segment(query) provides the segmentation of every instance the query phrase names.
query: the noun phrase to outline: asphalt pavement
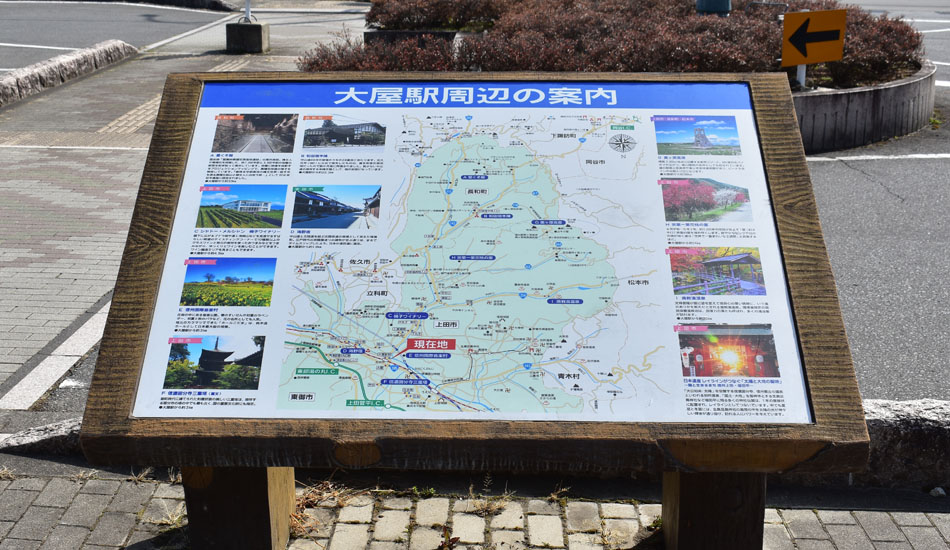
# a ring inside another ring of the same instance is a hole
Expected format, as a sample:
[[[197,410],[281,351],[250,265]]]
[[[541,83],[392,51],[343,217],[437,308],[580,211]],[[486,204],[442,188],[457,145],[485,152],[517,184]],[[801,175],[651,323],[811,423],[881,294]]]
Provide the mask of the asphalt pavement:
[[[32,64],[69,51],[87,47],[108,39],[118,39],[141,48],[234,15],[225,13],[140,4],[60,2],[40,1],[36,2],[2,2],[0,21],[0,70],[11,70]]]
[[[887,14],[891,16],[900,16],[911,23],[924,34],[925,42],[925,56],[935,62],[937,66],[937,78],[941,87],[950,87],[950,5],[944,0],[913,0],[912,2],[896,3],[892,0],[855,0],[847,3],[858,5],[876,15],[881,14]]]

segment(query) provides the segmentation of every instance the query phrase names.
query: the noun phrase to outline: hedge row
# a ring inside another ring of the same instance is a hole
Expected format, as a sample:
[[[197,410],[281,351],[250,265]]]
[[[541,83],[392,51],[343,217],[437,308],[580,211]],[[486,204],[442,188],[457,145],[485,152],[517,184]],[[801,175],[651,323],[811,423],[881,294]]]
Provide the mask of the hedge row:
[[[695,0],[513,0],[498,14],[490,31],[462,38],[455,44],[433,39],[411,39],[393,43],[375,42],[370,45],[346,36],[334,43],[319,45],[297,60],[302,71],[480,71],[759,72],[781,70],[779,57],[781,49],[781,27],[774,11],[760,6],[745,12],[746,0],[736,0],[730,17],[703,16],[695,14]],[[823,86],[845,88],[892,80],[916,71],[921,64],[922,36],[905,22],[884,16],[876,17],[857,7],[848,7],[844,60],[816,67],[810,72]],[[414,4],[443,6],[458,3],[489,5],[489,0],[376,0],[374,6],[386,4],[390,13]],[[790,11],[833,9],[841,8],[835,0],[792,0]],[[381,16],[374,16],[380,27],[386,27]],[[466,21],[484,20],[470,17]]]

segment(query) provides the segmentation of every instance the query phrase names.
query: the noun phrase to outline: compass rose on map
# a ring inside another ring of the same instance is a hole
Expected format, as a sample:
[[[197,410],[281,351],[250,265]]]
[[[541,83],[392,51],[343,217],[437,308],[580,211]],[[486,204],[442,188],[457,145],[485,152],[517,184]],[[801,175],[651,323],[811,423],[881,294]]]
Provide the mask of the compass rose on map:
[[[631,151],[636,144],[636,141],[630,136],[626,134],[617,134],[610,137],[608,144],[614,150],[621,153],[626,153]]]

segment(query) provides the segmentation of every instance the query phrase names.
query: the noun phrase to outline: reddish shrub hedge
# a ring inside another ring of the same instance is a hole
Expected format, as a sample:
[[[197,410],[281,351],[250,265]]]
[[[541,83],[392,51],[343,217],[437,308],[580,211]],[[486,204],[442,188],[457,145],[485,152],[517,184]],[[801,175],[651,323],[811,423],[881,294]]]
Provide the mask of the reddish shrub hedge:
[[[393,42],[378,41],[368,44],[355,40],[349,35],[345,35],[336,41],[328,44],[319,44],[296,61],[298,69],[307,72],[332,71],[448,71],[457,70],[453,42],[425,36]]]
[[[695,0],[516,0],[498,15],[490,32],[463,38],[455,49],[432,40],[424,49],[413,39],[404,43],[363,45],[349,39],[332,45],[320,45],[297,61],[300,70],[420,70],[686,72],[759,72],[780,70],[781,27],[773,10],[757,8],[747,13],[744,9],[749,0],[735,0],[731,17],[702,16],[695,14]],[[810,68],[809,74],[822,85],[841,88],[892,80],[919,68],[922,42],[920,34],[901,20],[873,16],[866,11],[851,7],[848,13],[844,60]],[[791,11],[833,9],[841,7],[833,0],[792,0]],[[488,1],[484,0],[374,0],[374,9],[394,3],[402,9],[411,1],[419,4]],[[385,8],[395,17],[395,5]],[[381,27],[385,19],[374,15]]]
[[[479,31],[489,28],[507,6],[502,0],[373,0],[370,10],[367,14],[366,21],[371,28],[387,30],[438,30],[449,29]]]

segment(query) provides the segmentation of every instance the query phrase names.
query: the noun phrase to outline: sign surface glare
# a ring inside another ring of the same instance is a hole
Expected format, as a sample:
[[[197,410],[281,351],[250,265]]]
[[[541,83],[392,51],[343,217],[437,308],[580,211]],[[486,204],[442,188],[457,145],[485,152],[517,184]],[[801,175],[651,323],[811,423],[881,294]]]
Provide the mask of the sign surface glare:
[[[737,83],[561,82],[358,82],[209,82],[204,85],[133,410],[138,418],[326,418],[738,423],[810,423],[812,419],[748,85]]]

